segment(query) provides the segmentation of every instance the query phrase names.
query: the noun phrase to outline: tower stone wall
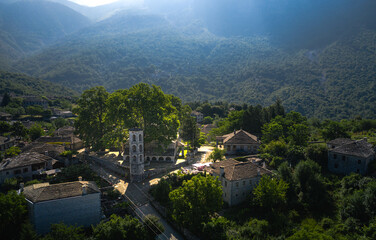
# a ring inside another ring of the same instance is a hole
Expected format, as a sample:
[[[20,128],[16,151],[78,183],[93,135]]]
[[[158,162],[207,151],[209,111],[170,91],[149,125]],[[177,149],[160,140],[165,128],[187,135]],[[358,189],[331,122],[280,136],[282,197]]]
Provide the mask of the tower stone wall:
[[[130,160],[129,158],[130,164],[130,178],[132,182],[138,182],[143,180],[144,176],[144,142],[143,129],[134,128],[133,129],[129,129],[129,154]]]

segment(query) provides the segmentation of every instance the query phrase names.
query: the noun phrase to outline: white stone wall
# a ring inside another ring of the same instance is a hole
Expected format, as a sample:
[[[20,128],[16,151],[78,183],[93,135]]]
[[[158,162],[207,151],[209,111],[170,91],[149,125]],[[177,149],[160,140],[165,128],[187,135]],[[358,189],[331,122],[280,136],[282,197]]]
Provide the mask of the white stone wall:
[[[223,193],[223,201],[226,202],[229,206],[233,206],[241,203],[249,199],[250,199],[253,188],[256,187],[261,177],[262,176],[257,176],[259,177],[252,178],[236,181],[230,181],[222,177],[219,178],[220,182],[221,181]],[[214,176],[218,176],[215,173]]]
[[[30,218],[38,234],[44,234],[49,232],[51,224],[62,223],[69,225],[74,225],[87,227],[98,224],[100,222],[101,216],[100,193],[95,193],[93,194],[89,194],[76,197],[66,198],[55,200],[40,202],[34,204],[28,201],[30,212]]]

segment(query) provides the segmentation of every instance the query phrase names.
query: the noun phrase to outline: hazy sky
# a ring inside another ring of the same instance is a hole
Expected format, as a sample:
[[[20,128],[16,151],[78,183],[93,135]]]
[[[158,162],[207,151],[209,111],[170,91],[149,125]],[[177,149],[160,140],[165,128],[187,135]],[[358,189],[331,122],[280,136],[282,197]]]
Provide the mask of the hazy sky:
[[[81,5],[89,6],[94,7],[92,6],[97,6],[106,4],[118,1],[120,0],[68,0],[74,2]],[[124,2],[134,3],[135,2],[142,2],[142,0],[121,0]]]

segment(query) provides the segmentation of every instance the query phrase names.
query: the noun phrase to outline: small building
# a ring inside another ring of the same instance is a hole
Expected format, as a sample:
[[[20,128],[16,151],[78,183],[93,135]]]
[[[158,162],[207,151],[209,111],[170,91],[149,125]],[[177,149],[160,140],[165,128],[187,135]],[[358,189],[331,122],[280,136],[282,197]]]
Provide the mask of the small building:
[[[193,111],[192,111],[190,115],[191,115],[191,116],[196,118],[196,122],[199,123],[201,123],[203,121],[204,117],[204,116],[201,112]]]
[[[45,109],[47,109],[48,105],[48,101],[45,100],[37,96],[23,96],[23,105],[25,108],[29,106],[33,106],[37,105],[41,106]]]
[[[366,174],[368,169],[368,165],[371,161],[375,160],[375,151],[372,144],[368,143],[366,139],[359,140],[343,139],[336,139],[327,143],[328,149],[328,170],[334,173],[343,174],[358,173],[364,175]]]
[[[49,232],[51,224],[63,223],[69,225],[74,225],[86,227],[98,224],[101,218],[101,208],[100,191],[94,182],[86,181],[77,181],[71,182],[50,185],[49,183],[35,184],[24,188],[23,193],[26,199],[29,211],[30,220],[38,234],[45,234]]]
[[[13,138],[0,136],[0,151],[4,151],[11,147],[15,145],[15,139]]]
[[[0,112],[0,120],[3,121],[10,121],[12,119],[12,115],[8,113],[2,112]]]
[[[26,180],[31,180],[35,176],[42,174],[46,170],[52,169],[54,164],[57,160],[45,155],[34,152],[29,152],[23,153],[17,156],[3,160],[0,164],[0,183],[4,182],[5,179],[10,178],[22,178]]]
[[[47,136],[43,136],[35,140],[35,142],[43,143],[54,144],[62,145],[67,149],[74,150],[78,150],[84,148],[83,141],[75,136],[57,136],[53,137]]]
[[[32,142],[32,143],[26,145],[22,148],[22,152],[35,152],[46,155],[52,158],[56,159],[60,157],[60,154],[64,152],[65,150],[64,146],[60,145],[43,143],[36,142]]]
[[[226,154],[231,155],[241,155],[254,154],[258,153],[258,151],[260,144],[257,137],[243,130],[238,130],[231,133],[221,136],[216,137],[217,144],[216,144],[218,148],[221,148],[226,150]]]
[[[151,161],[156,162],[170,162],[172,163],[176,161],[181,151],[185,154],[183,150],[184,146],[180,141],[176,140],[170,143],[167,147],[163,149],[154,141],[147,143],[144,144],[144,149],[145,163],[147,164],[151,162]],[[127,146],[126,144],[125,151],[123,157],[124,163],[126,164],[130,161],[130,156],[129,152],[130,152],[128,144]]]
[[[75,128],[72,126],[66,126],[62,127],[56,130],[55,131],[54,135],[57,136],[74,136],[74,134]]]
[[[251,162],[240,162],[233,159],[226,160],[214,163],[205,169],[213,176],[218,176],[222,186],[223,194],[223,201],[227,203],[230,207],[231,206],[237,205],[249,199],[253,190],[257,185],[259,181],[263,175],[271,175],[272,172]]]

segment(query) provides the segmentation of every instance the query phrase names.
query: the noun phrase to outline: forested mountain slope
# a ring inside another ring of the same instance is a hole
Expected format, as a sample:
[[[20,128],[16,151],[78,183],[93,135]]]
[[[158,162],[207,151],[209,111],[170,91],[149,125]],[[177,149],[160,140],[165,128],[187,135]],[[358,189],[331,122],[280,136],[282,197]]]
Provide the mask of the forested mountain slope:
[[[26,95],[31,95],[53,97],[62,97],[67,98],[79,96],[78,92],[77,92],[61,85],[47,81],[39,79],[33,78],[24,74],[15,73],[0,71],[0,95],[7,93],[14,94],[19,96]]]
[[[295,0],[283,1],[278,5],[276,0],[240,2],[230,6],[230,0],[220,0],[214,9],[214,1],[201,2],[190,0],[182,19],[178,20],[178,15],[160,15],[156,9],[123,11],[69,35],[52,46],[45,47],[40,51],[11,64],[12,68],[30,75],[69,86],[80,91],[96,85],[103,85],[110,91],[122,88],[127,88],[139,82],[145,82],[160,85],[165,92],[174,94],[186,101],[207,100],[217,101],[246,102],[253,104],[270,105],[279,97],[288,110],[295,110],[310,117],[327,118],[345,118],[359,115],[368,118],[376,117],[375,99],[376,53],[376,21],[371,12],[376,9],[376,4],[369,0],[349,1],[334,0],[325,5],[325,1],[304,0],[299,3]],[[226,8],[231,12],[239,13],[231,20],[224,15],[220,18],[214,14],[225,13]],[[251,16],[254,11],[251,6],[259,10],[259,16]],[[9,35],[8,45],[14,43]],[[6,52],[1,54],[11,56],[12,52]],[[212,13],[205,13],[209,9],[213,9]],[[217,17],[217,25],[212,25]],[[176,1],[182,5],[184,1]]]
[[[67,7],[60,4],[39,0],[33,1],[17,1],[13,3],[0,3],[0,59],[8,63],[28,53],[39,50],[90,24],[90,22],[87,18]]]

